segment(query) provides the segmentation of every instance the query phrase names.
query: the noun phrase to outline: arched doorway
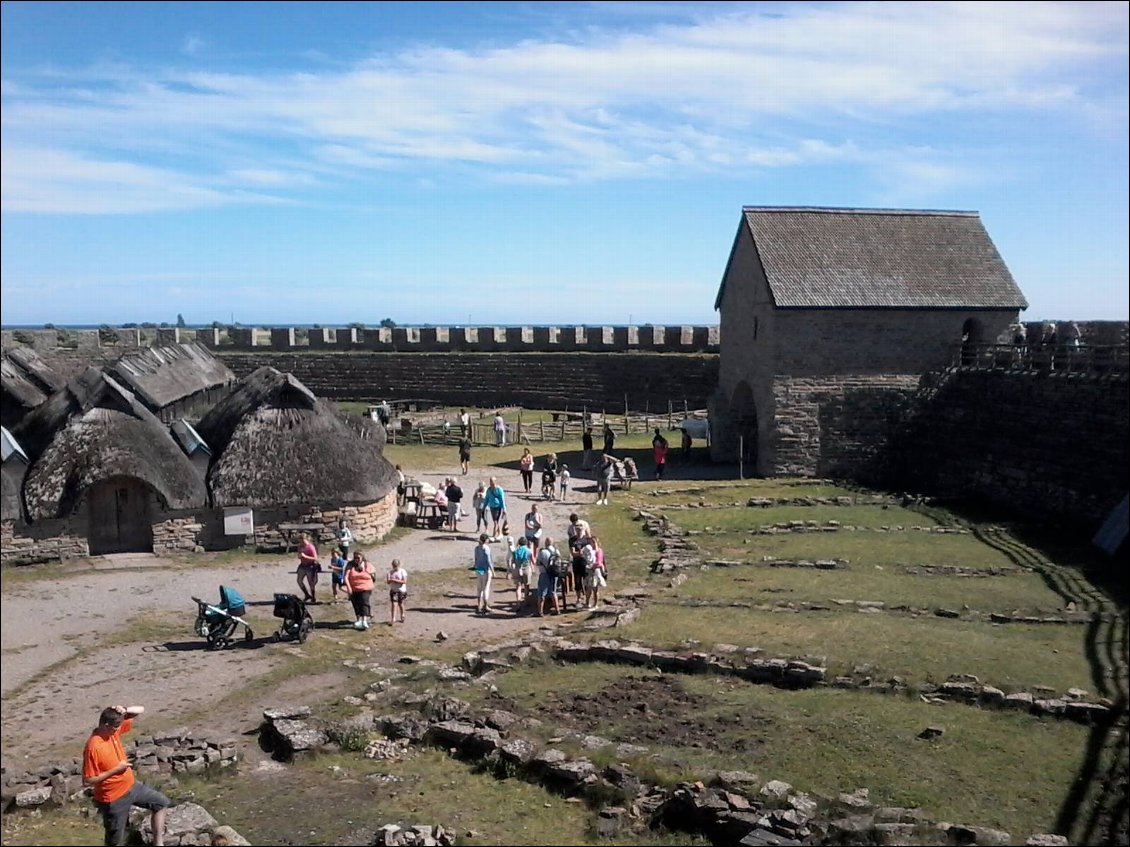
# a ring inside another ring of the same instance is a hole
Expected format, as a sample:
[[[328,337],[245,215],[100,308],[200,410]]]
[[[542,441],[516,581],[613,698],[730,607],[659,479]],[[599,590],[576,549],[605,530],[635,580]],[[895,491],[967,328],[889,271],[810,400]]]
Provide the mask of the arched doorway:
[[[149,489],[142,481],[128,477],[116,477],[93,484],[87,491],[88,511],[88,544],[91,555],[131,552],[153,552],[152,528],[149,517]]]
[[[975,318],[969,318],[963,323],[961,339],[961,365],[970,365],[976,362],[978,347],[983,344],[983,327],[981,321]]]
[[[731,416],[738,441],[738,456],[743,468],[743,475],[751,476],[756,474],[759,455],[759,430],[756,407],[752,390],[747,382],[741,381],[736,388],[731,403]]]

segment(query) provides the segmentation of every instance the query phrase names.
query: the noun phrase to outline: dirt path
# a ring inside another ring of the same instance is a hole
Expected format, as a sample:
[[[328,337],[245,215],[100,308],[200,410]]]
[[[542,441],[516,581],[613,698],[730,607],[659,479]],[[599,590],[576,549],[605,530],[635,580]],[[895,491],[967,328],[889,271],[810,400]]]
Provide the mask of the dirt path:
[[[266,561],[262,558],[194,571],[171,567],[171,562],[146,553],[97,558],[64,566],[81,573],[28,581],[7,580],[0,598],[3,714],[2,749],[5,768],[44,763],[52,750],[76,754],[102,707],[116,702],[142,703],[161,727],[182,724],[182,717],[210,704],[276,666],[293,647],[270,644],[267,638],[279,623],[270,615],[273,592],[296,592],[293,555]],[[374,628],[366,633],[346,628],[353,617],[348,602],[331,604],[327,574],[318,585],[321,603],[310,610],[326,636],[410,651],[413,643],[433,640],[442,629],[452,644],[478,645],[507,638],[539,626],[541,619],[516,616],[509,611],[513,585],[502,578],[494,616],[475,617],[475,581],[469,570],[465,588],[427,592],[413,587],[412,575],[470,565],[476,540],[473,516],[461,522],[462,533],[419,530],[367,551],[380,576],[395,557],[410,571],[406,624],[388,627],[388,601],[379,581],[373,596]],[[256,629],[255,643],[213,653],[191,631],[197,608],[190,598],[216,599],[220,584],[235,586],[249,601],[248,619]],[[339,674],[330,668],[326,676],[245,700],[234,714],[222,710],[203,731],[218,734],[245,733],[258,725],[263,707],[305,696],[330,697]],[[592,496],[585,490],[565,503],[538,500],[548,534],[563,542],[570,511],[590,511]],[[516,472],[501,470],[497,477],[506,490],[512,535],[519,537],[524,516],[535,497],[523,496]],[[417,475],[438,486],[446,475],[458,475],[458,467]],[[459,478],[468,506],[479,474]],[[147,640],[145,626],[165,634]],[[143,637],[119,646],[130,631]],[[505,545],[493,544],[498,562]],[[35,716],[32,720],[16,721],[20,715]]]

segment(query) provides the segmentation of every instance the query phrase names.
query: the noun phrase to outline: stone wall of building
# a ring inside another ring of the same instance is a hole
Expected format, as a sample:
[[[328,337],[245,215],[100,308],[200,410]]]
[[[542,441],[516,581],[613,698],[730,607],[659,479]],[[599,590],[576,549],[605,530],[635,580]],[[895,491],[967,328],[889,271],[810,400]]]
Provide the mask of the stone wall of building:
[[[605,409],[622,412],[626,401],[632,411],[666,411],[669,400],[678,407],[703,408],[717,381],[718,357],[714,354],[683,355],[650,353],[595,354],[481,353],[320,353],[232,352],[218,350],[218,357],[240,378],[265,365],[293,374],[317,395],[335,400],[369,401],[385,398],[427,399],[454,406],[481,407],[519,405],[531,408]]]
[[[945,375],[938,385],[927,387],[916,400],[891,453],[889,482],[895,486],[963,499],[977,499],[1004,507],[1009,511],[1096,526],[1126,493],[1130,477],[1130,401],[1127,378],[1073,374],[972,370],[961,370]]]

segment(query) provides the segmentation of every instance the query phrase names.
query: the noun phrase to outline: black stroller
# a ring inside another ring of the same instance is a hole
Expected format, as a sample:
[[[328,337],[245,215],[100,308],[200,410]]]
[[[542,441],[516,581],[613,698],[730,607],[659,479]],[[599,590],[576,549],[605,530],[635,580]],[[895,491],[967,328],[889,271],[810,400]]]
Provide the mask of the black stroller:
[[[277,642],[285,638],[296,640],[303,644],[314,627],[314,621],[307,609],[305,602],[293,594],[275,593],[274,598],[274,617],[281,619],[280,627],[272,636],[272,640]]]
[[[235,589],[225,586],[220,586],[220,601],[218,605],[212,605],[196,597],[191,598],[198,604],[198,613],[194,627],[195,633],[207,640],[209,649],[215,650],[224,648],[234,643],[234,634],[240,624],[245,628],[244,641],[249,642],[253,640],[253,632],[251,627],[241,616],[246,613],[245,601]]]

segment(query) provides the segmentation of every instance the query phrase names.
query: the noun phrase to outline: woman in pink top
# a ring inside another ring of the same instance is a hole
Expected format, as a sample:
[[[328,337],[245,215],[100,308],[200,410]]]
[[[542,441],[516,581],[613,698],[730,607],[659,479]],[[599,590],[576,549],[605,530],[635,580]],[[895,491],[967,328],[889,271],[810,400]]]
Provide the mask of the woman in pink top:
[[[299,562],[297,568],[297,583],[302,591],[306,601],[313,604],[317,604],[315,590],[321,565],[316,548],[308,534],[303,533],[298,547]]]

